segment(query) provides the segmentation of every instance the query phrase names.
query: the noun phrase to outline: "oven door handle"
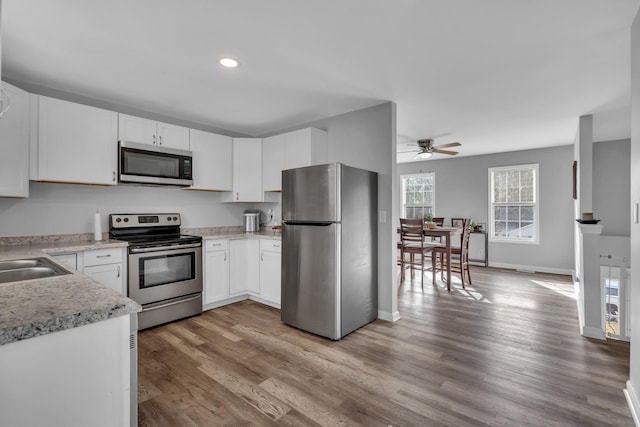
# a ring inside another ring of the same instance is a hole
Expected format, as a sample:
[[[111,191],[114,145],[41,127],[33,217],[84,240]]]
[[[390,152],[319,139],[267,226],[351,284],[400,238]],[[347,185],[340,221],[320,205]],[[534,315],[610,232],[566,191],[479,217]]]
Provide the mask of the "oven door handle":
[[[143,253],[163,251],[172,250],[182,249],[195,248],[201,247],[203,245],[200,243],[194,243],[192,244],[188,244],[164,246],[144,248],[131,248],[130,251],[132,253]]]

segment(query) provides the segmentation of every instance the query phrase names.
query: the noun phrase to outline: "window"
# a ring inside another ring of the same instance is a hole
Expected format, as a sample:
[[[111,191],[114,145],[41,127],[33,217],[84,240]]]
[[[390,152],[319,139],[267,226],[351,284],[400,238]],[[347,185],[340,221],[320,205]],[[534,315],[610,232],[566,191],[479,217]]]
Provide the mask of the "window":
[[[538,164],[489,168],[490,206],[490,223],[489,238],[493,241],[532,243],[539,243],[538,194]]]
[[[405,175],[402,176],[402,212],[401,216],[404,218],[423,218],[428,215],[434,215],[435,211],[435,173],[421,173],[423,174]]]

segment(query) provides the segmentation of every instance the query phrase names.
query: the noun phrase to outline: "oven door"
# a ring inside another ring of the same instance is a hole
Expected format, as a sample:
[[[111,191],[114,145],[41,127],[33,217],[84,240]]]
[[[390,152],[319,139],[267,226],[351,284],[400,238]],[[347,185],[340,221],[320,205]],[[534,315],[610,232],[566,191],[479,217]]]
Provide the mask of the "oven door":
[[[169,249],[160,247],[146,248],[129,248],[129,297],[142,305],[161,301],[186,295],[202,292],[203,283],[202,278],[202,254],[201,243],[196,244],[188,244],[178,248],[174,246]]]

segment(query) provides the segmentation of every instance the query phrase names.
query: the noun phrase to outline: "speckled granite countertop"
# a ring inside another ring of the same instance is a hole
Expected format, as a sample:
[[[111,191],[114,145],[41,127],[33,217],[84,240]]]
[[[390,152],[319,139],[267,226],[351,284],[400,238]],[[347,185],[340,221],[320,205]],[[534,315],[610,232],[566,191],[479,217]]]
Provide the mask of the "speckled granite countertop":
[[[77,271],[71,270],[71,274],[53,277],[0,284],[0,346],[18,341],[141,311],[140,305]],[[128,246],[126,242],[114,240],[107,240],[99,242],[77,239],[66,240],[60,236],[48,236],[48,238],[0,238],[0,260],[41,257],[49,254]]]
[[[258,232],[245,232],[239,227],[229,227],[225,228],[221,227],[212,227],[208,228],[199,228],[183,229],[182,231],[186,234],[194,235],[202,237],[204,239],[223,239],[246,238],[253,238],[264,239],[281,240],[281,232],[275,232],[269,228],[265,229],[264,228]]]

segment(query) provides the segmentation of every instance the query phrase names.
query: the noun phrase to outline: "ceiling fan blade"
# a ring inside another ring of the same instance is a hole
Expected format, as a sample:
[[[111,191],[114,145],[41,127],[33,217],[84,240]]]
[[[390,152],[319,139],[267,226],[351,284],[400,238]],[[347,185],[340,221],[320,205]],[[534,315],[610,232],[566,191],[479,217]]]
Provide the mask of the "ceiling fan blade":
[[[438,148],[436,149],[452,147],[461,146],[462,144],[458,142],[451,142],[453,143],[448,143],[435,146],[432,148]]]
[[[396,152],[399,153],[411,153],[423,151],[419,149],[415,149],[417,150],[401,151]]]
[[[435,149],[433,149],[432,152],[435,153],[451,155],[457,155],[458,153],[459,152],[454,151]]]

